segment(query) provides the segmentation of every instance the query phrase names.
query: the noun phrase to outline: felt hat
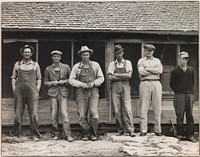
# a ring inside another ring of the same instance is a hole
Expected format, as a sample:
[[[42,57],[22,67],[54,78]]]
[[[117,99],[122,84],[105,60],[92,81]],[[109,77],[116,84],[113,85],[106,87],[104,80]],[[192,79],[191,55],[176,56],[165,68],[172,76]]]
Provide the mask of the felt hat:
[[[121,48],[123,47],[119,44],[117,44],[117,46],[116,44],[113,52],[116,53],[118,53],[124,50],[124,48]]]
[[[23,46],[20,50],[21,55],[22,54],[25,48],[30,48],[33,55],[34,53],[34,48],[33,47],[29,45],[27,45]]]
[[[79,56],[84,52],[89,52],[91,56],[93,54],[93,50],[88,48],[87,46],[83,46],[80,48],[82,49],[77,52],[78,56]]]

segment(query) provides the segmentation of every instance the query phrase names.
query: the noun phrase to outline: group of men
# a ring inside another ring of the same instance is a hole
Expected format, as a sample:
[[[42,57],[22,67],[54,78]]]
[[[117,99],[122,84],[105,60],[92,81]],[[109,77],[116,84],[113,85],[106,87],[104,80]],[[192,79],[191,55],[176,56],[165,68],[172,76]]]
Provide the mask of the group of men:
[[[59,129],[59,112],[61,112],[62,120],[62,137],[70,142],[74,141],[71,132],[68,109],[69,89],[70,85],[76,88],[76,98],[77,110],[79,117],[79,123],[82,129],[82,140],[86,141],[90,139],[94,141],[98,139],[98,129],[99,123],[98,106],[99,92],[98,88],[104,81],[104,76],[100,66],[97,62],[90,60],[90,56],[93,54],[93,50],[83,45],[77,53],[80,57],[81,61],[74,65],[72,69],[66,64],[61,63],[62,55],[61,51],[55,50],[51,52],[51,56],[53,63],[45,69],[44,78],[44,85],[48,87],[48,94],[50,98],[52,129],[54,132],[54,140],[59,139],[60,130]],[[41,85],[41,73],[39,65],[34,61],[31,58],[34,53],[34,47],[26,45],[20,49],[23,59],[15,63],[12,76],[12,86],[14,94],[14,132],[19,138],[22,134],[22,122],[25,104],[27,104],[30,120],[30,130],[34,135],[33,137],[41,138],[42,136],[39,131],[37,110],[38,111],[39,92]],[[161,116],[162,86],[160,82],[160,76],[163,70],[160,60],[154,57],[155,46],[151,44],[144,44],[144,57],[139,60],[137,65],[140,81],[139,89],[140,105],[141,109],[140,118],[140,136],[146,136],[147,132],[147,114],[150,103],[153,107],[155,120],[154,127],[155,136],[162,136],[161,125]],[[129,80],[131,79],[133,70],[131,61],[123,58],[124,50],[120,44],[116,44],[114,50],[114,54],[116,59],[109,64],[107,72],[111,87],[111,98],[118,131],[117,136],[126,135],[135,137],[134,128]],[[182,139],[185,135],[183,131],[183,122],[185,111],[187,120],[187,132],[186,136],[189,141],[195,142],[194,133],[194,122],[192,113],[193,101],[194,69],[186,64],[190,55],[186,52],[179,53],[179,65],[173,69],[171,76],[170,85],[175,94],[174,101],[174,106],[177,118],[177,128],[178,138]]]

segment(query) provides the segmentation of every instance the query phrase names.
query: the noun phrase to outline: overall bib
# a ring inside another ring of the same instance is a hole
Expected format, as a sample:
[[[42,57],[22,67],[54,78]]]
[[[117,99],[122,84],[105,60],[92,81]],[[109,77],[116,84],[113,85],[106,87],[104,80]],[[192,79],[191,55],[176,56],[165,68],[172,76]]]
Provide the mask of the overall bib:
[[[88,135],[90,133],[96,136],[97,135],[99,119],[98,110],[98,106],[99,92],[97,87],[92,87],[94,88],[86,89],[78,88],[76,91],[76,100],[78,108],[79,120],[79,124],[80,124],[84,135]],[[78,80],[84,83],[88,84],[94,81],[96,78],[95,74],[90,64],[88,67],[81,67],[81,70]],[[88,118],[88,109],[89,111],[89,121]]]
[[[16,87],[14,93],[14,131],[16,135],[21,136],[22,132],[22,122],[24,111],[25,104],[27,104],[30,121],[30,128],[36,135],[41,136],[40,132],[39,134],[38,116],[37,114],[38,110],[39,96],[39,92],[36,86],[36,79],[34,67],[34,63],[33,65],[33,69],[27,71],[25,70],[21,70],[20,68],[21,64],[19,63],[18,75],[18,79],[16,83]]]
[[[111,82],[111,91],[112,103],[114,108],[114,112],[116,120],[117,127],[119,132],[124,133],[122,132],[132,133],[134,132],[133,119],[131,102],[130,89],[129,80],[125,80],[121,81],[115,81]],[[115,63],[115,69],[114,73],[126,73],[125,64],[123,68],[117,68],[117,66]]]

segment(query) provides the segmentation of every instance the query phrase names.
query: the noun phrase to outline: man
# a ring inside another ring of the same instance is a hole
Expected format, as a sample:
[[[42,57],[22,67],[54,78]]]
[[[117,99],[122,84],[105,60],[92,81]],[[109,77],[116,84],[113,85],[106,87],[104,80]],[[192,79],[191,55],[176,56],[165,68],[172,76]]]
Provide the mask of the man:
[[[194,122],[192,113],[193,109],[193,105],[194,97],[193,93],[194,93],[193,89],[194,83],[194,71],[192,67],[187,65],[188,60],[189,56],[187,52],[183,52],[179,53],[179,65],[172,70],[171,75],[170,82],[170,86],[174,92],[175,93],[174,100],[174,106],[176,114],[177,119],[177,138],[182,139],[184,135],[184,127],[183,123],[184,119],[184,115],[186,112],[186,114],[187,128],[186,126],[187,133],[186,137],[189,141],[194,142],[196,142],[196,139],[194,137]]]
[[[31,58],[34,53],[34,49],[32,46],[26,45],[20,49],[20,52],[23,57],[22,61],[17,61],[14,66],[12,74],[12,87],[14,95],[14,134],[21,138],[22,134],[22,122],[24,111],[25,104],[27,104],[29,116],[30,118],[30,127],[31,133],[35,134],[33,135],[34,139],[37,140],[42,137],[40,133],[39,134],[38,115],[38,110],[39,96],[39,92],[41,85],[41,72],[38,63],[34,62]]]
[[[97,140],[98,122],[99,124],[98,106],[98,102],[99,94],[98,87],[103,83],[104,79],[104,77],[100,66],[97,62],[93,61],[90,61],[90,56],[92,55],[93,51],[94,50],[90,49],[86,46],[82,46],[80,51],[77,52],[78,56],[82,57],[81,58],[81,62],[75,64],[72,70],[69,81],[71,85],[77,88],[76,93],[76,100],[78,108],[79,120],[83,133],[83,138],[81,139],[85,141],[89,140],[89,136],[92,141],[93,141]],[[88,110],[89,112],[89,121],[88,118]]]
[[[140,122],[140,132],[141,130],[140,136],[146,136],[147,132],[147,115],[149,106],[151,103],[154,111],[154,121],[155,119],[154,127],[154,131],[156,136],[161,136],[161,109],[162,91],[162,87],[160,81],[160,74],[162,74],[163,70],[162,64],[161,63],[159,59],[153,57],[154,52],[155,50],[155,46],[151,44],[145,44],[144,47],[144,53],[145,57],[141,58],[138,62],[138,70],[140,79],[139,92],[141,109]]]
[[[107,75],[108,73],[108,77],[111,82],[111,92],[112,102],[114,109],[118,132],[117,135],[127,134],[128,133],[131,137],[135,137],[134,131],[133,120],[132,109],[130,92],[130,88],[129,81],[132,75],[132,71],[133,71],[131,62],[129,60],[125,60],[123,57],[124,53],[124,50],[120,44],[116,45],[115,46],[114,52],[115,54],[116,60],[111,62],[109,65]]]
[[[56,141],[59,137],[59,124],[58,120],[59,115],[59,111],[61,111],[62,119],[63,135],[63,139],[65,139],[72,143],[73,139],[71,136],[71,130],[69,120],[68,107],[69,87],[69,78],[71,70],[69,66],[60,62],[62,57],[62,52],[57,50],[55,50],[51,52],[51,56],[53,63],[53,64],[49,66],[45,69],[44,80],[44,84],[49,88],[48,91],[48,95],[50,96],[51,104],[52,124],[52,128],[55,134],[54,140],[55,139]]]

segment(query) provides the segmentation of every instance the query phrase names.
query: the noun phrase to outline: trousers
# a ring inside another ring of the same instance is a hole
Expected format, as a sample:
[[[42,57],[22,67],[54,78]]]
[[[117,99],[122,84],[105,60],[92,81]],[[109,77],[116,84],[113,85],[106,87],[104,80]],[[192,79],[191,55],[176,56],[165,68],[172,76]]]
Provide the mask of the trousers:
[[[150,103],[152,105],[154,113],[154,132],[159,133],[161,133],[161,116],[162,108],[161,110],[162,92],[162,87],[160,82],[158,81],[141,81],[139,87],[139,92],[141,109],[140,116],[140,130],[142,133],[146,133],[147,131],[147,115]]]

